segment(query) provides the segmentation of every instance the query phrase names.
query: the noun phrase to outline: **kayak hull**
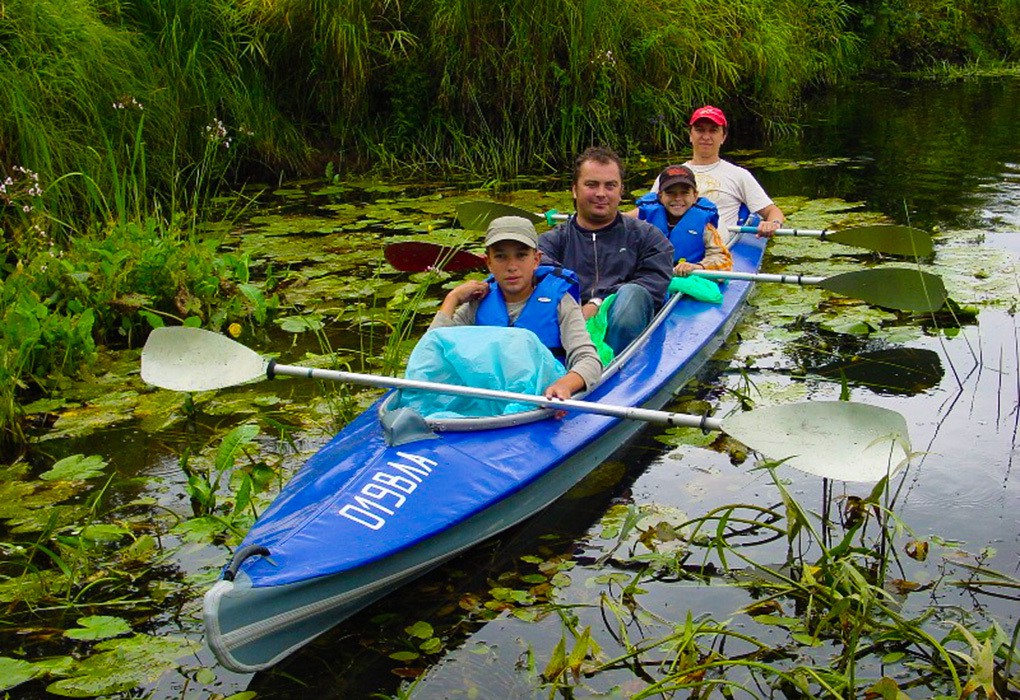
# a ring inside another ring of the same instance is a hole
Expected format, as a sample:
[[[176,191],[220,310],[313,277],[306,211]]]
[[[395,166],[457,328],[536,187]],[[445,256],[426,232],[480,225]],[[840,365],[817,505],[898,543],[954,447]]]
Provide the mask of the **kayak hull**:
[[[476,432],[445,432],[435,438],[395,447],[386,445],[374,406],[353,421],[298,471],[245,538],[235,557],[221,579],[207,593],[203,604],[207,641],[218,660],[233,671],[252,672],[268,668],[370,603],[473,546],[530,517],[552,503],[645,426],[642,422],[582,413],[516,426]],[[728,283],[721,306],[686,299],[672,300],[636,349],[626,353],[617,371],[585,397],[587,401],[659,409],[702,369],[737,324],[752,283],[741,281]],[[765,241],[744,235],[732,248],[736,270],[754,272],[760,266]]]

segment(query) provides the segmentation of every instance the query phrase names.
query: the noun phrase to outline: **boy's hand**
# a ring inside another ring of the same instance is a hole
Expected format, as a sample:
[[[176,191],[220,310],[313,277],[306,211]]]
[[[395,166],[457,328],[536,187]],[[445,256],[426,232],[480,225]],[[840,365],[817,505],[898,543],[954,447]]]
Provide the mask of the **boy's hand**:
[[[468,280],[451,290],[448,295],[457,305],[463,304],[475,300],[479,300],[483,298],[487,295],[489,288],[485,282],[478,280]]]
[[[674,273],[679,276],[684,277],[688,276],[693,270],[704,269],[704,266],[699,263],[692,263],[680,260],[674,268]]]

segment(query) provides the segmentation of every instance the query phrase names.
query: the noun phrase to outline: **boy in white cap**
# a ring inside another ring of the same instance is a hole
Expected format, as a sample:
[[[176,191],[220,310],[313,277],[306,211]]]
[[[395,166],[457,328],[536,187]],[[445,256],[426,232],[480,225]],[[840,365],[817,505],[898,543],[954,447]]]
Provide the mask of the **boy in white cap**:
[[[689,121],[693,156],[685,164],[695,175],[700,193],[717,205],[721,224],[727,228],[735,227],[748,214],[755,213],[761,217],[758,227],[758,235],[771,236],[785,220],[784,215],[749,171],[721,158],[719,154],[728,134],[728,122],[722,110],[709,104],[694,111]],[[658,180],[650,190],[657,193],[659,188]]]
[[[541,264],[542,255],[538,248],[538,234],[533,224],[523,217],[507,216],[494,219],[488,227],[485,239],[487,265],[491,275],[487,281],[471,280],[463,282],[448,293],[429,329],[461,325],[512,326],[532,330],[568,370],[565,375],[544,389],[546,398],[568,399],[576,392],[595,385],[601,376],[602,364],[586,327],[579,303],[577,278],[571,271]]]

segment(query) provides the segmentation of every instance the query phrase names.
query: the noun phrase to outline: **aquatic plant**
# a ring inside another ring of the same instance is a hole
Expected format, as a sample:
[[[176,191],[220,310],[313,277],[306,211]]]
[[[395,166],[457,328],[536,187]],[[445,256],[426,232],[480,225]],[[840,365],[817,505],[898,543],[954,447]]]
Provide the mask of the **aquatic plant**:
[[[603,554],[587,586],[598,594],[578,596],[561,580],[536,601],[533,577],[500,576],[500,587],[489,590],[490,601],[473,608],[529,612],[523,619],[561,622],[562,638],[549,652],[529,651],[529,663],[517,669],[553,696],[606,692],[612,688],[627,688],[627,698],[676,697],[682,694],[757,697],[879,697],[965,697],[979,689],[989,697],[1004,697],[1019,689],[1017,629],[1009,636],[997,624],[949,607],[912,604],[911,598],[926,590],[935,601],[941,587],[967,585],[967,563],[962,580],[949,574],[923,584],[906,579],[897,552],[923,563],[930,543],[916,539],[888,508],[889,488],[884,478],[865,497],[845,496],[842,507],[814,515],[792,496],[775,472],[777,463],[765,463],[782,502],[776,507],[740,504],[725,505],[693,518],[653,506],[616,505],[602,519]],[[662,612],[663,585],[679,581],[745,590],[749,600],[730,620],[690,611],[667,615]],[[992,595],[996,586],[1013,587],[1017,580],[979,565],[972,567]],[[779,566],[765,564],[776,543],[788,543],[788,556]]]

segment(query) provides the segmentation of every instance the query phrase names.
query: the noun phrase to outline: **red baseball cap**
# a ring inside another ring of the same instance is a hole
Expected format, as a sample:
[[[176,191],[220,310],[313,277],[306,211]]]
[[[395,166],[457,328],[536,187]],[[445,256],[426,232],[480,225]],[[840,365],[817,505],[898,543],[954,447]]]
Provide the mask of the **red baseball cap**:
[[[720,126],[727,127],[728,125],[726,117],[722,110],[716,107],[710,105],[706,105],[694,111],[689,121],[689,125],[693,126],[695,122],[701,119],[707,119]]]

